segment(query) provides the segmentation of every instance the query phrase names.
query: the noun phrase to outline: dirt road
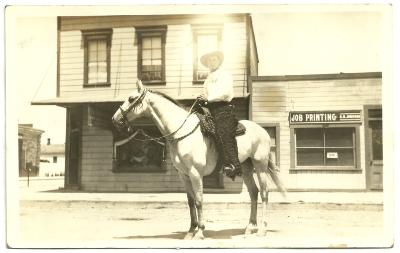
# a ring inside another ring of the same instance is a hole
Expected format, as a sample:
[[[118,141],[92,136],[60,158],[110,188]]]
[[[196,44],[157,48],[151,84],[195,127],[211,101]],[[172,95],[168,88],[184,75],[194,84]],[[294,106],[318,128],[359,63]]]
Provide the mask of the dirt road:
[[[253,235],[245,237],[243,232],[249,218],[249,205],[240,203],[206,203],[204,207],[206,220],[205,241],[186,241],[182,240],[189,226],[188,208],[184,202],[170,203],[113,202],[55,201],[33,201],[25,200],[20,202],[20,235],[22,247],[89,247],[155,248],[220,247],[271,247],[275,248],[300,247],[373,247],[382,245],[383,235],[383,205],[369,205],[311,204],[297,203],[285,204],[273,203],[268,206],[268,234],[264,237]]]

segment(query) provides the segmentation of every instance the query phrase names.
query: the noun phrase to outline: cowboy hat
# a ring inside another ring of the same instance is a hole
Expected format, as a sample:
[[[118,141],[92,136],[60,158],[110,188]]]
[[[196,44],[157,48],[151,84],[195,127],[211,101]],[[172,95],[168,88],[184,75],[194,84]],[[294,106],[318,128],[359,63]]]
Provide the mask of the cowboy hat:
[[[224,56],[222,52],[218,50],[217,50],[215,51],[214,51],[207,53],[202,56],[201,55],[200,61],[204,66],[208,67],[208,58],[212,56],[216,56],[219,60],[219,64],[218,68],[221,65],[224,59]]]

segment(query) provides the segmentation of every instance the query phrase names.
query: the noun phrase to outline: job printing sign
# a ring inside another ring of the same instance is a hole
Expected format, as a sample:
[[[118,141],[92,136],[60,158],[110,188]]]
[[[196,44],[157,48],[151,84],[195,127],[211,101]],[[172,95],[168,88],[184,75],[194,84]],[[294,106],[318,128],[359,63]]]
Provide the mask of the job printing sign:
[[[289,112],[289,123],[292,124],[317,123],[361,123],[361,111],[312,111],[310,112]]]

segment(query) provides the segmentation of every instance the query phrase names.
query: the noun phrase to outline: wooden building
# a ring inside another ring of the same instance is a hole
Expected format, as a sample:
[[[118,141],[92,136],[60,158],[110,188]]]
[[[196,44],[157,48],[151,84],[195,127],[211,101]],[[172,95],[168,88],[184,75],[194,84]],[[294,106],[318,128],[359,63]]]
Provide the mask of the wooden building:
[[[65,187],[93,191],[162,192],[184,191],[169,158],[167,149],[162,142],[139,142],[129,136],[118,136],[111,125],[111,117],[121,103],[135,87],[136,78],[140,78],[146,86],[164,93],[189,106],[203,90],[202,84],[207,75],[207,70],[200,64],[199,57],[208,50],[217,49],[224,51],[225,57],[223,68],[233,75],[236,109],[238,118],[246,120],[249,116],[249,76],[256,76],[258,61],[257,53],[251,18],[249,14],[231,14],[227,15],[178,15],[110,16],[58,17],[58,52],[57,98],[44,101],[35,101],[31,104],[64,106],[67,110],[66,156]],[[242,190],[242,182],[241,177],[234,182],[216,173],[204,179],[205,192],[238,192]],[[134,135],[149,135],[156,136],[160,134],[152,122],[146,119],[141,119],[136,122],[138,128]]]
[[[383,190],[382,113],[382,73],[347,73],[344,74],[306,75],[294,76],[264,76],[252,77],[251,87],[250,118],[275,133],[276,149],[278,161],[284,181],[289,189],[298,190]]]

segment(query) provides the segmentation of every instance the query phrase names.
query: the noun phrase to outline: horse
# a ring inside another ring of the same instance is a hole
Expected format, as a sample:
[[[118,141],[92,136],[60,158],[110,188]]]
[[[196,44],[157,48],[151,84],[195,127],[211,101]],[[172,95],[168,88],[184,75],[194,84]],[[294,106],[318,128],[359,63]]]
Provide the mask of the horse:
[[[204,136],[198,126],[199,122],[198,117],[180,106],[176,101],[160,92],[148,91],[139,79],[136,83],[137,89],[133,91],[113,115],[112,121],[116,129],[120,131],[129,129],[132,121],[139,117],[150,117],[167,141],[170,152],[171,159],[187,194],[187,201],[190,213],[190,228],[183,239],[204,239],[205,224],[203,214],[203,177],[212,173],[217,164],[218,154],[214,140]],[[272,159],[270,150],[271,140],[267,132],[260,126],[254,122],[246,120],[238,121],[246,128],[245,135],[237,136],[238,154],[242,169],[242,177],[250,195],[251,205],[249,222],[243,231],[245,235],[256,233],[261,236],[267,233],[267,222],[266,218],[268,198],[267,178],[268,174],[279,190],[284,196],[286,191],[279,177],[278,169]],[[257,226],[257,211],[258,191],[262,201],[262,215],[261,224]],[[254,173],[257,179],[253,178]]]

